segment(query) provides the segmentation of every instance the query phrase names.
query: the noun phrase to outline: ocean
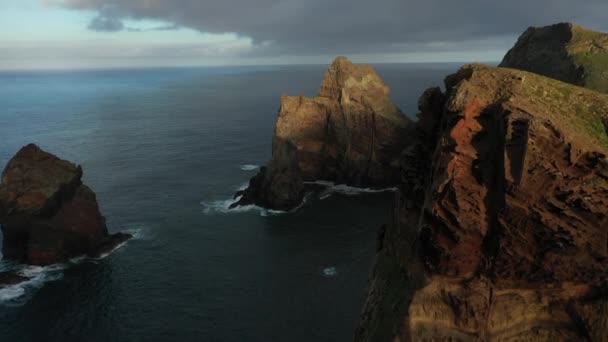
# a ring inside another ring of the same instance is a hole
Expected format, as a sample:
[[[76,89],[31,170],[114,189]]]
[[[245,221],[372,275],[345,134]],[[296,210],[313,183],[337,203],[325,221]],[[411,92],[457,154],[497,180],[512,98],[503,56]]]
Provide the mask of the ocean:
[[[84,180],[96,193],[111,232],[128,231],[136,237],[103,259],[76,259],[67,264],[41,268],[0,262],[0,270],[15,269],[34,278],[27,283],[0,290],[0,341],[147,341],[351,341],[360,314],[375,253],[377,231],[389,214],[393,193],[366,193],[338,187],[320,196],[312,196],[294,213],[275,213],[252,207],[232,211],[226,210],[232,196],[270,158],[272,133],[281,94],[316,96],[326,65],[302,66],[282,66],[97,70],[0,73],[0,165],[1,169],[21,146],[34,142],[47,151],[83,166]],[[457,70],[458,64],[383,64],[375,67],[391,88],[394,103],[414,118],[419,95],[428,87],[442,85],[444,76]]]

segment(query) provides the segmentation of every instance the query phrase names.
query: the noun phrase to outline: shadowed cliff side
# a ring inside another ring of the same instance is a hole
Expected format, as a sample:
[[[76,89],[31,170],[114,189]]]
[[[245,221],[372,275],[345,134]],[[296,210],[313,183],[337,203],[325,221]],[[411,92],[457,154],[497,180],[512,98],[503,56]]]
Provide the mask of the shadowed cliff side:
[[[399,165],[398,156],[404,144],[405,132],[411,123],[390,100],[390,90],[370,65],[354,65],[346,57],[338,57],[329,68],[321,84],[319,96],[314,98],[299,96],[283,96],[274,132],[272,159],[251,181],[248,189],[237,194],[240,198],[233,206],[254,204],[273,209],[288,210],[298,206],[304,195],[304,183],[322,180],[362,187],[380,188],[393,186],[399,182]]]
[[[531,27],[520,37],[516,44],[506,55],[500,66],[524,70],[536,73],[577,85],[586,87],[603,92],[608,92],[608,34],[592,31],[575,24],[564,23],[543,27]]]
[[[381,231],[379,249],[367,299],[355,341],[603,341],[608,334],[608,302],[606,280],[608,276],[608,139],[602,119],[608,110],[608,96],[527,72],[469,64],[446,78],[446,93],[431,88],[421,97],[416,139],[402,155],[403,182],[397,194],[391,222]]]
[[[2,175],[2,181],[0,185],[0,223],[3,235],[3,258],[34,265],[47,265],[66,261],[72,258],[85,255],[90,256],[98,256],[111,250],[120,243],[130,238],[130,235],[121,233],[109,235],[104,218],[100,213],[95,193],[81,182],[82,172],[81,167],[57,157],[40,149],[35,145],[31,144],[22,148],[8,163]]]

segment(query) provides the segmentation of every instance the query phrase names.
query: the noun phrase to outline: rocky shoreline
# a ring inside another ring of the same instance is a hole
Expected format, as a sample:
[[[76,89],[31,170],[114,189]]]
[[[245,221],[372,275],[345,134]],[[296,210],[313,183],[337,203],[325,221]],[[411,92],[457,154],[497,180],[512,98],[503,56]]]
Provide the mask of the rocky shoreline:
[[[272,158],[249,183],[249,187],[234,196],[240,198],[231,207],[253,204],[270,209],[288,211],[301,205],[307,182],[325,181],[365,188],[386,188],[395,186],[400,181],[398,153],[406,143],[409,129],[413,123],[390,101],[390,90],[371,66],[354,64],[345,57],[337,57],[328,69],[321,84],[318,97],[282,96],[272,143]]]
[[[282,96],[272,142],[272,159],[250,180],[248,188],[237,193],[232,207],[255,204],[269,209],[289,211],[300,205],[308,188],[322,181],[372,189],[397,188],[390,219],[379,231],[376,260],[355,341],[604,341],[608,333],[608,96],[608,34],[593,32],[573,24],[566,23],[527,30],[498,67],[469,63],[445,78],[444,87],[429,88],[420,96],[418,121],[412,122],[390,101],[390,90],[371,66],[354,64],[344,57],[338,57],[327,70],[317,97]],[[82,168],[30,144],[22,148],[7,164],[0,183],[0,223],[3,235],[2,257],[15,262],[42,266],[65,262],[79,256],[99,257],[132,237],[124,233],[109,234],[94,192],[82,182]],[[0,272],[0,288],[28,280],[20,275]]]
[[[356,66],[341,56],[329,67],[318,98],[283,97],[273,138],[272,160],[251,181],[234,206],[252,204],[287,211],[300,203],[307,182],[326,180],[358,186],[394,186],[398,187],[391,219],[379,232],[378,255],[355,341],[492,341],[601,340],[608,332],[607,306],[608,248],[608,96],[596,91],[604,91],[608,36],[571,24],[560,24],[526,31],[498,68],[477,64],[466,65],[445,79],[445,92],[438,87],[426,90],[420,98],[418,122],[410,122],[390,101],[388,89],[369,66]]]
[[[543,52],[538,46],[570,45],[573,36],[579,46],[596,46],[608,36],[570,24],[560,24],[548,27],[529,29],[505,58],[502,66],[522,66],[537,73],[478,65],[467,65],[445,79],[445,93],[438,88],[428,89],[420,99],[420,110],[416,141],[407,148],[402,164],[405,177],[396,196],[392,217],[380,234],[377,259],[362,317],[355,341],[602,341],[608,333],[607,305],[608,253],[608,137],[606,129],[608,97],[584,79],[602,77],[583,72],[584,78],[574,79],[558,70],[546,70],[569,61],[562,56]],[[544,77],[539,74],[588,86],[591,90]],[[600,66],[587,66],[588,70],[608,70]]]
[[[131,238],[131,235],[124,233],[109,234],[105,222],[105,218],[101,215],[95,194],[89,187],[82,183],[82,168],[42,150],[36,145],[31,144],[22,148],[9,162],[3,172],[0,187],[0,223],[3,235],[2,253],[4,259],[26,264],[43,266],[65,262],[73,258],[83,256],[98,257],[111,251],[118,245]],[[0,279],[0,283],[12,283],[18,278],[14,275],[5,274]]]

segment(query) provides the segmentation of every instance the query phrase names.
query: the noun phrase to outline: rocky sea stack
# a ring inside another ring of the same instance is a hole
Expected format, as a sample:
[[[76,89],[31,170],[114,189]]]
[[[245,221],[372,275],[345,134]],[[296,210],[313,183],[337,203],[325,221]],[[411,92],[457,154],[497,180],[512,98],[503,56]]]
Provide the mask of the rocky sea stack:
[[[35,145],[31,144],[22,148],[8,163],[2,175],[2,181],[0,185],[0,220],[3,236],[3,256],[7,259],[34,265],[47,265],[62,262],[74,257],[83,256],[98,256],[111,250],[119,244],[129,239],[130,235],[122,233],[109,235],[104,218],[100,213],[95,193],[81,181],[82,173],[81,167],[57,157],[40,149]]]
[[[378,257],[356,341],[559,341],[604,340],[608,333],[608,186],[608,136],[602,122],[608,110],[608,95],[522,71],[478,65],[467,65],[445,80],[446,91],[443,95],[438,88],[427,91],[422,98],[417,142],[409,146],[403,164],[408,177],[398,192],[391,222],[381,231]]]
[[[412,124],[391,101],[389,88],[370,65],[355,65],[344,57],[338,57],[330,66],[321,84],[319,96],[314,98],[299,96],[282,96],[273,138],[272,159],[251,181],[248,189],[236,195],[242,196],[235,206],[253,204],[273,209],[288,210],[300,204],[304,195],[305,182],[312,182],[321,180],[361,187],[383,188],[393,186],[400,181],[399,153],[403,148],[407,130]]]
[[[508,52],[500,66],[514,68],[529,71],[577,85],[586,87],[603,92],[608,92],[608,34],[592,31],[578,25],[569,23],[563,23],[544,27],[531,27],[521,36],[515,46]]]

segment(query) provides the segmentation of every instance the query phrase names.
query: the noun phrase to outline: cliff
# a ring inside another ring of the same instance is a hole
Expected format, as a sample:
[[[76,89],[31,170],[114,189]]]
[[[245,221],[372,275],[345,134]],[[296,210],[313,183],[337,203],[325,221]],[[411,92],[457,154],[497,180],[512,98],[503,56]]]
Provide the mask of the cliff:
[[[506,55],[500,66],[514,68],[533,72],[570,83],[603,92],[608,92],[608,34],[592,31],[578,25],[567,23],[563,23],[544,27],[531,27],[520,37],[516,44]]]
[[[109,235],[104,218],[100,213],[95,193],[88,187],[82,183],[82,171],[81,167],[57,157],[40,149],[35,145],[31,144],[22,148],[8,163],[2,175],[2,181],[0,185],[0,223],[3,235],[3,243],[2,250],[4,258],[35,265],[46,265],[65,261],[82,255],[97,256],[112,249],[118,244],[130,238],[130,235],[121,233]]]
[[[338,57],[330,66],[321,84],[318,97],[312,98],[301,96],[282,96],[273,138],[272,160],[251,181],[248,189],[238,194],[241,198],[235,205],[256,204],[267,208],[289,210],[300,203],[304,194],[304,183],[322,180],[362,187],[379,188],[393,186],[400,180],[398,155],[404,144],[405,133],[411,123],[391,101],[389,89],[371,66],[354,64],[344,57]]]
[[[604,119],[608,109],[608,96],[527,72],[469,64],[446,78],[446,92],[430,88],[421,98],[416,140],[401,154],[404,179],[397,194],[391,221],[380,232],[377,260],[356,341],[561,341],[604,340],[608,333],[608,295],[606,281],[608,274],[608,138]]]

